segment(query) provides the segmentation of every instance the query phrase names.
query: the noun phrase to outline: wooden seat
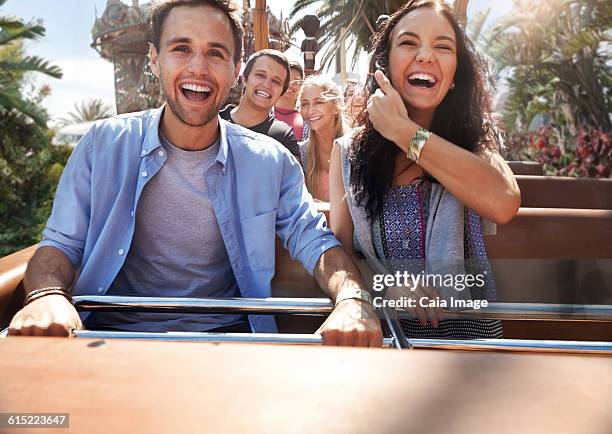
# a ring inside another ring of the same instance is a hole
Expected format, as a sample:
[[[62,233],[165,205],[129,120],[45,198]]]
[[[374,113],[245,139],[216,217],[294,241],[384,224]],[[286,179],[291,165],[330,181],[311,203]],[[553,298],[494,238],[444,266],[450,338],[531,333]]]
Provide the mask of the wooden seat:
[[[0,259],[0,330],[7,327],[12,317],[22,305],[24,297],[21,282],[26,269],[27,263],[36,250],[37,245],[35,245],[7,256]]]
[[[539,176],[544,175],[543,169],[541,164],[537,162],[519,161],[509,161],[507,162],[512,172],[516,175],[530,175]]]
[[[612,210],[557,209],[549,208],[521,208],[510,224],[498,227],[497,235],[485,237],[486,248],[494,271],[499,301],[510,302],[520,302],[612,304]],[[320,297],[324,295],[315,280],[298,262],[293,261],[277,239],[276,254],[276,274],[272,282],[273,296],[292,297]],[[25,265],[35,250],[35,246],[0,260],[0,313],[2,317],[2,327],[6,327],[13,315],[21,305],[24,296],[18,285],[25,270]],[[278,318],[281,330],[297,332],[312,332],[320,322],[318,318],[300,319],[292,318]],[[567,326],[569,331],[561,336],[555,335],[548,338],[580,338],[579,334],[573,333],[580,327],[574,323]],[[319,203],[319,207],[325,214],[329,212],[329,204]],[[527,338],[523,334],[508,337]]]
[[[516,179],[521,192],[521,207],[550,208],[571,208],[612,210],[612,179],[579,178],[544,176],[517,175]]]

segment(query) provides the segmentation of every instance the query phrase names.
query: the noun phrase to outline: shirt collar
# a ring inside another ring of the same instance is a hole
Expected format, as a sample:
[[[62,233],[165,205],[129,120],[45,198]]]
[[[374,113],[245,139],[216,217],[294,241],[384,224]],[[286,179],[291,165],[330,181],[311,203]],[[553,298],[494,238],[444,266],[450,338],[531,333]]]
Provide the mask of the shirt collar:
[[[143,143],[141,154],[141,158],[148,155],[157,148],[162,146],[159,136],[159,126],[166,104],[164,103],[160,108],[152,110],[152,113]],[[228,150],[227,131],[227,125],[226,121],[219,117],[219,122],[220,134],[219,141],[220,145],[216,160],[217,161],[222,164],[224,172],[227,161]]]
[[[146,131],[142,147],[141,158],[146,156],[152,152],[155,149],[162,146],[159,136],[159,127],[161,119],[165,107],[164,103],[160,108],[152,110],[152,114],[149,121],[149,125]]]
[[[228,133],[227,129],[228,121],[226,121],[219,116],[219,126],[220,130],[219,143],[220,144],[219,149],[216,160],[223,166],[223,171],[225,174],[225,167],[227,163],[228,149],[229,144],[228,143]]]

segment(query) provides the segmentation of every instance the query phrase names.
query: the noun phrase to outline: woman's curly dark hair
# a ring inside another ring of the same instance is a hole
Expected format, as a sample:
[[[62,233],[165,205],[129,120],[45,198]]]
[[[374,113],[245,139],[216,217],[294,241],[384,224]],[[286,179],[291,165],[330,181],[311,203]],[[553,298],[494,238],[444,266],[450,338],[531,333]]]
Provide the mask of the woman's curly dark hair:
[[[455,86],[453,90],[449,91],[435,111],[430,131],[447,140],[471,152],[481,149],[485,145],[489,127],[485,119],[491,110],[490,96],[485,87],[486,63],[474,50],[457,21],[451,8],[443,1],[435,0],[409,0],[383,23],[378,31],[372,36],[369,67],[370,83],[374,82],[373,74],[378,68],[388,71],[390,48],[390,35],[397,23],[408,13],[418,8],[427,7],[440,12],[447,18],[455,31],[457,64],[454,80]],[[384,196],[392,184],[394,170],[390,170],[400,149],[375,130],[363,106],[358,119],[358,128],[353,138],[350,154],[351,173],[350,182],[358,206],[366,199],[365,209],[369,218],[378,215],[382,210]],[[371,85],[365,88],[365,103],[376,88]]]

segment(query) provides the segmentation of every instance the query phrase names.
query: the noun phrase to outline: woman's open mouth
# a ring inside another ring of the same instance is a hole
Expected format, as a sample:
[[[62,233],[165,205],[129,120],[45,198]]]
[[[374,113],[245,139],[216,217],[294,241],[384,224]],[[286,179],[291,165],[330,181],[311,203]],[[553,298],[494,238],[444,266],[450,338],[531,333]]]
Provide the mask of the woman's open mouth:
[[[433,75],[425,73],[413,73],[408,77],[408,81],[411,86],[417,87],[425,89],[429,89],[435,86],[437,82],[437,80]]]

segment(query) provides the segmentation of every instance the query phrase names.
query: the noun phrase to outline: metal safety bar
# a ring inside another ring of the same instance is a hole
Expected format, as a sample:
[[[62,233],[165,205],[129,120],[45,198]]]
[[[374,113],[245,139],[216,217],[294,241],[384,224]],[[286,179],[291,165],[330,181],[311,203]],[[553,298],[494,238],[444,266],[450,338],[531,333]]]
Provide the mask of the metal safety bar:
[[[414,349],[467,350],[521,352],[550,352],[572,354],[597,354],[612,355],[612,342],[581,341],[528,340],[506,339],[486,339],[464,340],[432,339],[409,338],[407,344]],[[321,335],[297,334],[234,333],[178,332],[139,332],[75,330],[71,333],[75,338],[94,339],[100,340],[107,339],[125,339],[204,342],[217,343],[255,343],[309,345],[322,345],[322,339]],[[383,338],[383,348],[399,347],[394,338]],[[0,338],[5,338],[7,329],[0,334]]]
[[[527,352],[545,352],[587,354],[599,354],[612,355],[612,342],[592,341],[574,341],[540,340],[502,339],[483,339],[465,340],[433,339],[409,339],[414,348],[424,349],[429,348],[435,349],[454,350],[506,351]]]
[[[406,343],[415,349],[473,350],[528,352],[546,352],[592,354],[603,354],[612,355],[612,342],[571,341],[497,339],[454,340],[440,339],[411,339]],[[288,344],[305,345],[322,345],[322,336],[314,334],[285,334],[243,333],[169,332],[164,333],[146,332],[124,332],[75,330],[72,335],[77,338],[98,339],[143,339],[173,341],[189,341],[206,342]],[[383,347],[398,347],[394,338],[383,338]]]
[[[94,296],[75,296],[72,301],[78,311],[125,311],[191,313],[291,314],[304,315],[328,315],[334,307],[331,301],[325,298],[211,298],[196,299],[143,297]],[[455,340],[431,339],[406,339],[399,323],[399,318],[414,318],[406,312],[385,307],[380,309],[393,337],[383,339],[383,346],[399,348],[419,348],[514,351],[612,354],[612,342],[554,341],[499,339]],[[486,307],[455,312],[445,312],[446,318],[471,318],[545,320],[556,319],[575,321],[612,321],[612,305],[581,305],[514,303],[491,303]],[[248,342],[290,344],[322,344],[322,338],[318,335],[265,334],[169,332],[165,333],[74,330],[74,336],[80,338],[107,339],[150,339],[215,342]],[[0,332],[0,338],[6,337],[8,328]]]
[[[204,313],[227,314],[289,314],[312,315],[327,315],[333,311],[334,306],[329,299],[325,298],[182,298],[160,297],[134,297],[112,296],[73,296],[73,303],[76,309],[80,311],[146,312],[169,313]]]
[[[80,330],[73,330],[72,335],[77,338],[98,339],[142,339],[172,341],[189,341],[219,343],[257,343],[280,344],[311,345],[322,345],[322,336],[314,334],[285,334],[263,333],[225,333],[203,332],[139,332]],[[389,347],[393,346],[392,338],[385,338],[383,341],[383,347]]]
[[[123,311],[192,313],[275,314],[326,315],[332,312],[334,306],[330,300],[325,298],[168,298],[146,297],[96,296],[73,296],[74,307],[80,311]],[[580,321],[612,321],[612,305],[593,305],[518,303],[489,303],[487,307],[457,311],[444,311],[445,318],[469,318],[511,320],[557,320]],[[407,312],[398,309],[399,318],[416,318]]]
[[[391,334],[394,343],[397,349],[412,349],[412,346],[409,341],[406,337],[401,326],[398,315],[396,310],[387,307],[383,307],[379,309],[382,311],[382,315],[385,320]]]

